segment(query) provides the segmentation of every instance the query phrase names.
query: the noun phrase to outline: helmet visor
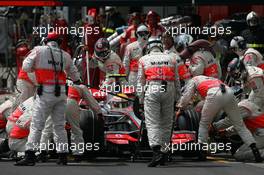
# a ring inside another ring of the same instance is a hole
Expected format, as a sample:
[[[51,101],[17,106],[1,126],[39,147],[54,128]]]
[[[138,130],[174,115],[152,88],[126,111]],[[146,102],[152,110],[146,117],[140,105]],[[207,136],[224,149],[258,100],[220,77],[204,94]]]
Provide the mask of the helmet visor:
[[[107,58],[109,55],[111,51],[109,50],[105,50],[103,51],[98,51],[100,52],[97,51],[95,52],[97,57],[100,58]]]
[[[149,32],[147,31],[141,31],[137,32],[137,35],[141,37],[148,36],[149,34]]]

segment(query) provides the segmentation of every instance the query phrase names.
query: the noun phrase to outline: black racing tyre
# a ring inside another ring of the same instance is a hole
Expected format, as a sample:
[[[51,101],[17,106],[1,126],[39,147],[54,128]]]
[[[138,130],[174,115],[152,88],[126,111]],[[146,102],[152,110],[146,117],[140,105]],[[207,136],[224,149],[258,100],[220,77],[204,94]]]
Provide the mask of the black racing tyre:
[[[177,121],[178,123],[178,129],[181,130],[192,130],[190,123],[190,118],[185,116],[185,115],[183,112],[182,115],[179,116]]]
[[[88,157],[88,158],[95,157],[101,153],[104,149],[104,123],[103,119],[99,118],[93,111],[89,110],[81,109],[80,114],[80,128],[81,128],[83,132],[83,136],[85,144],[85,150],[84,155]]]
[[[198,131],[199,126],[199,122],[200,118],[198,113],[193,109],[187,109],[185,110],[184,110],[178,118],[178,125],[180,130],[187,130],[194,131]]]
[[[197,131],[198,133],[200,118],[200,114],[198,112],[197,113],[194,108],[186,110],[188,112],[192,122],[192,127],[193,131]]]
[[[8,139],[3,139],[5,140],[0,140],[0,154],[10,151],[8,144]]]

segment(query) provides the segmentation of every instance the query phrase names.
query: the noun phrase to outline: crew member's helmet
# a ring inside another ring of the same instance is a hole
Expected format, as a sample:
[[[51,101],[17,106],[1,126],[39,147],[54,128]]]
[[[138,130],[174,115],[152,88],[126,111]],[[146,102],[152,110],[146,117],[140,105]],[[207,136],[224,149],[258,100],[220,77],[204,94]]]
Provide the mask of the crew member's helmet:
[[[260,25],[259,24],[259,18],[256,12],[252,11],[247,15],[246,19],[248,26],[253,27]]]
[[[247,75],[247,71],[245,66],[243,62],[243,61],[238,58],[234,58],[228,65],[227,69],[227,73],[236,80],[240,80],[245,81],[246,75]]]
[[[158,37],[150,37],[148,40],[147,46],[147,50],[148,54],[153,48],[159,48],[162,53],[163,51],[163,45],[160,38]]]
[[[233,38],[230,43],[230,49],[234,50],[235,51],[242,51],[246,49],[247,48],[245,39],[241,36],[237,36],[233,37]]]
[[[146,26],[142,24],[142,25],[139,26],[136,31],[136,37],[139,38],[140,37],[145,39],[146,40],[149,38],[150,34],[149,29],[146,27],[148,26]]]
[[[177,50],[181,51],[182,50],[191,44],[193,40],[193,37],[190,35],[186,34],[183,34],[176,36],[174,39],[175,46]]]

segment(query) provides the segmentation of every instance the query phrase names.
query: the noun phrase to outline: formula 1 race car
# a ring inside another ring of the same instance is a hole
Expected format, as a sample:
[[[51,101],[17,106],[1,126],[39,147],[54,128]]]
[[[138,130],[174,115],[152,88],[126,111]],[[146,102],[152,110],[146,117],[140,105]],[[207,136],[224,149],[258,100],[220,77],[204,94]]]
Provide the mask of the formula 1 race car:
[[[150,152],[150,148],[148,142],[147,133],[144,120],[144,116],[142,111],[138,113],[139,106],[137,106],[136,98],[129,100],[126,94],[118,94],[118,96],[113,97],[110,101],[106,103],[102,100],[101,104],[103,112],[103,119],[98,118],[92,111],[85,109],[81,109],[81,120],[80,125],[83,132],[85,143],[89,143],[92,145],[99,144],[100,149],[95,151],[86,151],[85,156],[90,158],[103,155],[114,156],[123,156],[130,157],[132,161],[133,161],[141,157],[148,156]],[[182,112],[175,120],[171,140],[171,144],[179,144],[196,142],[199,120],[199,114],[192,109],[189,109]],[[190,151],[185,151],[181,152],[177,152],[184,156],[194,156],[198,155]],[[98,101],[106,98],[101,96],[94,96]]]

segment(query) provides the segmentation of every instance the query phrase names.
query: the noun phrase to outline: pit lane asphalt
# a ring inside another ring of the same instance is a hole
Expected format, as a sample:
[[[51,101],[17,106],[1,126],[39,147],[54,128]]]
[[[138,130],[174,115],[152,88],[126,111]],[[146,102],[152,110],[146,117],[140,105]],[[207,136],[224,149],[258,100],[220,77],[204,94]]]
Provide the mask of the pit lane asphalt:
[[[0,174],[3,175],[70,175],[74,174],[79,175],[120,175],[183,175],[259,175],[264,173],[264,163],[247,163],[237,162],[220,158],[213,157],[208,159],[210,160],[204,162],[200,162],[192,160],[187,160],[177,159],[170,162],[164,167],[149,168],[145,165],[147,165],[147,161],[141,161],[131,162],[126,160],[110,159],[102,159],[90,162],[85,161],[78,163],[70,162],[68,166],[59,166],[53,161],[46,163],[38,163],[34,166],[28,167],[17,167],[13,165],[13,161],[0,160]]]

